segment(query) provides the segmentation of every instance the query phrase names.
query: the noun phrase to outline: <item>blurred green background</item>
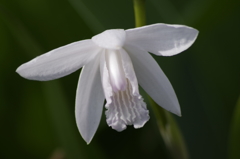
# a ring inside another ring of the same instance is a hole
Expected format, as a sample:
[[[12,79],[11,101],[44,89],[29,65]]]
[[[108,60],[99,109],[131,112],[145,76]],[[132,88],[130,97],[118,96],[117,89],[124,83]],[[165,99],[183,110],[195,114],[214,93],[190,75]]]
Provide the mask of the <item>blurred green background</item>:
[[[170,159],[171,157],[160,135],[151,107],[149,105],[151,119],[143,128],[136,130],[130,126],[124,131],[119,133],[107,126],[105,115],[103,114],[101,123],[95,136],[90,145],[86,145],[78,132],[75,122],[74,109],[76,88],[80,71],[60,79],[47,82],[30,81],[20,77],[15,71],[18,66],[45,52],[78,40],[89,39],[94,35],[107,29],[120,28],[128,29],[134,27],[133,1],[129,0],[17,0],[0,0],[0,129],[0,159],[60,159],[64,158],[69,159],[126,159],[131,158]],[[154,56],[173,85],[181,105],[182,117],[175,117],[185,139],[189,154],[191,159],[211,159],[240,158],[240,112],[236,107],[237,101],[240,94],[240,17],[240,0],[146,0],[147,24],[159,23],[180,24],[191,26],[199,30],[200,34],[193,46],[185,52],[173,57],[158,57]],[[141,92],[147,102],[145,92]]]

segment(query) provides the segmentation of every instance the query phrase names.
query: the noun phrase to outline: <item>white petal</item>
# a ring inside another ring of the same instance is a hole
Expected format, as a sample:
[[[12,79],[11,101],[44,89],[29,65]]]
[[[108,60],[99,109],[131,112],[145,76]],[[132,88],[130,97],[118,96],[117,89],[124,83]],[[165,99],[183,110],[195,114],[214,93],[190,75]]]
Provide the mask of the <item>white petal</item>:
[[[93,37],[92,38],[93,42],[99,46],[103,48],[110,49],[121,49],[125,42],[126,34],[124,30],[122,29],[113,29],[111,30],[107,30]]]
[[[53,50],[47,53],[37,57],[30,61],[20,66],[16,71],[17,72],[23,77],[28,79],[35,80],[44,81],[56,79],[67,75],[77,70],[90,61],[98,54],[101,49],[97,46],[90,40],[82,40],[84,41],[75,42],[70,44]]]
[[[180,116],[181,116],[181,112],[178,100],[172,86],[170,82],[157,63],[153,58],[151,55],[137,47],[128,45],[125,48],[131,58],[137,78],[139,83],[142,87],[152,98],[156,103],[165,109],[171,112]]]
[[[99,65],[100,55],[98,55],[95,60],[92,61],[83,67],[80,77],[77,90],[76,101],[75,115],[78,128],[82,136],[87,143],[90,143],[98,127],[101,117],[104,100],[105,99],[103,91],[101,82],[100,69]]]
[[[155,24],[153,25],[143,26],[143,27],[132,29],[126,30],[126,43],[129,44],[135,45],[148,52],[155,53],[153,54],[164,56],[170,56],[175,55],[185,50],[191,46],[195,40],[199,32],[195,29],[187,26],[181,25],[175,25],[159,24]]]

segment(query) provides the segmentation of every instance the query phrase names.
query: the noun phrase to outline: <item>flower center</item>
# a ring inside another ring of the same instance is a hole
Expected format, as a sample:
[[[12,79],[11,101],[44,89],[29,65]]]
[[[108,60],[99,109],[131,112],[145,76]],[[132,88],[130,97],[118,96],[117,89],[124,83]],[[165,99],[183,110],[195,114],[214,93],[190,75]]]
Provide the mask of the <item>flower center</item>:
[[[93,37],[92,38],[93,42],[97,45],[103,48],[109,49],[113,49],[116,50],[121,49],[124,44],[126,37],[126,32],[122,29],[113,29],[111,30],[107,30]]]
[[[110,82],[114,92],[123,91],[126,89],[127,84],[125,74],[123,69],[122,60],[121,56],[120,51],[116,50],[112,50],[108,49],[110,50],[106,50],[106,62],[107,68],[109,72],[109,74]]]

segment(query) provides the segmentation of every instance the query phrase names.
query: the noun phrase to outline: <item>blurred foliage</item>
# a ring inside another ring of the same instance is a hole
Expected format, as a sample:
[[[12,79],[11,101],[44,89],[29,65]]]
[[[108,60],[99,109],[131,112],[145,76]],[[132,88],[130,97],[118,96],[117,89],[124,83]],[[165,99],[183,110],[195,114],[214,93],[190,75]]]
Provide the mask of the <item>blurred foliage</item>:
[[[188,159],[189,157],[185,142],[180,130],[175,120],[171,114],[171,113],[165,110],[158,105],[149,97],[150,102],[149,102],[153,111],[158,125],[159,131],[166,146],[166,147],[168,150],[173,159]]]
[[[96,135],[90,145],[86,145],[79,133],[75,124],[74,109],[75,95],[79,71],[68,76],[54,81],[45,82],[27,81],[14,72],[19,65],[37,56],[50,50],[72,42],[84,39],[88,39],[106,29],[115,28],[134,28],[134,22],[132,0],[111,1],[107,0],[33,0],[0,0],[0,97],[0,159],[13,159],[17,158],[30,159],[56,158],[58,153],[68,159],[113,158],[158,158],[169,159],[170,156],[159,134],[156,121],[151,111],[151,119],[142,129],[136,130],[131,127],[120,133],[113,130],[107,126],[104,114]],[[154,57],[158,62],[172,83],[180,102],[182,111],[182,118],[176,117],[177,121],[185,139],[191,159],[224,159],[228,157],[230,139],[234,142],[235,133],[230,132],[230,126],[235,123],[233,116],[237,100],[240,93],[240,55],[239,51],[240,23],[240,0],[146,0],[147,24],[160,23],[176,23],[191,26],[200,31],[199,37],[193,46],[183,53],[172,57]],[[240,151],[235,151],[232,157],[239,156]]]
[[[240,125],[239,127],[240,123],[240,97],[239,97],[237,102],[236,107],[234,111],[233,117],[232,118],[232,122],[230,131],[229,140],[229,148],[228,146],[229,154],[229,159],[239,159],[240,157],[239,149],[240,145],[240,135],[239,137],[240,131]]]

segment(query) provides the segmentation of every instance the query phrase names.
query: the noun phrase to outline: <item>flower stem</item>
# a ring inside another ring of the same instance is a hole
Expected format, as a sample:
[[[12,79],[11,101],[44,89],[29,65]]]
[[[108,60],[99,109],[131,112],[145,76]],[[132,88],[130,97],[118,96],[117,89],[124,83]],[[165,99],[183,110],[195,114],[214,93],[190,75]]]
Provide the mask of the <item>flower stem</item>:
[[[170,113],[159,106],[149,97],[150,102],[157,121],[158,127],[161,135],[165,144],[171,155],[174,159],[187,159],[189,158],[186,146],[180,130],[174,118]]]
[[[145,4],[145,0],[133,0],[134,5],[135,21],[135,26],[138,27],[144,26],[146,23],[146,19]]]
[[[228,152],[228,159],[239,159],[240,157],[239,147],[240,145],[240,135],[239,137],[240,131],[240,95],[236,104],[236,106],[233,112],[232,119],[230,127],[229,139]]]
[[[185,143],[179,128],[172,115],[168,112],[159,106],[148,96],[148,98],[152,107],[152,109],[155,115],[159,129],[161,135],[166,145],[166,146],[170,152],[172,157],[175,159],[188,159],[188,153],[186,148]],[[135,27],[140,27],[146,25],[146,21],[145,0],[133,0],[134,5],[135,21]]]

